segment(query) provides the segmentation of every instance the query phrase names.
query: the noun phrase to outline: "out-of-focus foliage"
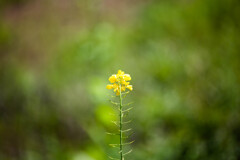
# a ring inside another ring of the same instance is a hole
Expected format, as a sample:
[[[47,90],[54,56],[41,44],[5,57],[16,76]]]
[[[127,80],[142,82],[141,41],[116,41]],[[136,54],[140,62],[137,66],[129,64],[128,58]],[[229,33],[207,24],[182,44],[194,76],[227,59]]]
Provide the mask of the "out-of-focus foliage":
[[[104,160],[115,152],[106,144],[119,140],[105,135],[106,131],[115,129],[110,121],[117,118],[109,114],[115,112],[109,100],[111,92],[106,90],[107,78],[119,69],[131,74],[134,90],[125,102],[134,101],[134,110],[131,115],[134,122],[131,126],[135,131],[133,137],[136,141],[132,146],[134,150],[127,158],[133,160],[234,160],[240,159],[240,23],[240,0],[200,0],[190,1],[186,0],[136,1],[128,0],[114,1],[46,0],[14,0],[0,2],[0,123],[0,159],[7,160]]]

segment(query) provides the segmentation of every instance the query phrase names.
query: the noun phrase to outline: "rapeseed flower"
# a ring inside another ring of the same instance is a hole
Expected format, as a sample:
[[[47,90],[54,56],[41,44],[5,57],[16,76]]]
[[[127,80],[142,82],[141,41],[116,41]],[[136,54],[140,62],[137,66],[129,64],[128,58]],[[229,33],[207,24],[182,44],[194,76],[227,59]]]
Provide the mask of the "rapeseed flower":
[[[128,74],[124,74],[124,72],[120,70],[118,70],[118,73],[111,76],[109,78],[110,83],[113,83],[106,86],[107,89],[113,89],[117,96],[120,95],[120,92],[124,92],[127,89],[129,89],[131,92],[133,89],[132,85],[128,85],[131,83],[127,81],[130,81],[131,80],[131,76]]]

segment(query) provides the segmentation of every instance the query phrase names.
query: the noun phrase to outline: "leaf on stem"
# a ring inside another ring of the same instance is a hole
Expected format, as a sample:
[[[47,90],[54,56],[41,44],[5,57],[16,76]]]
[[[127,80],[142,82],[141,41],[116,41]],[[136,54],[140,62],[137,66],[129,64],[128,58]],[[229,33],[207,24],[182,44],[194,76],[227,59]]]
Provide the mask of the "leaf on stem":
[[[115,158],[108,156],[109,159],[116,160],[120,160],[117,158]]]
[[[121,131],[122,133],[127,132],[132,130],[132,128],[124,130]]]
[[[128,106],[134,103],[132,102],[122,105],[124,106]]]
[[[119,133],[114,133],[106,132],[106,134],[111,135],[119,135]]]
[[[122,155],[124,156],[132,152],[133,150],[132,149],[127,152]]]
[[[123,114],[125,112],[128,112],[132,109],[134,108],[132,107],[125,110],[122,110]]]
[[[123,143],[122,145],[128,145],[134,143],[135,140],[127,143]]]

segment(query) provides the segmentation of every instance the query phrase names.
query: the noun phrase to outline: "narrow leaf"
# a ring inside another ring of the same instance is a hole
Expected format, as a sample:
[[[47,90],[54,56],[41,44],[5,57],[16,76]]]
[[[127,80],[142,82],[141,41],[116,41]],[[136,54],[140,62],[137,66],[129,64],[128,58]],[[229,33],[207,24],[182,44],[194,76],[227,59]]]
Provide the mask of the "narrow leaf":
[[[128,106],[134,103],[132,102],[122,105],[124,106]]]
[[[132,152],[133,150],[132,149],[127,152],[122,155],[124,156]]]
[[[120,160],[118,158],[114,158],[109,156],[108,155],[109,159],[116,160]]]
[[[124,114],[124,112],[128,112],[132,109],[134,108],[132,107],[128,109],[122,111]]]
[[[133,120],[128,120],[130,121],[122,122],[122,124],[126,124],[131,122]]]
[[[132,128],[124,130],[121,131],[122,133],[127,132],[132,130]],[[120,131],[120,130],[119,129],[119,131]]]
[[[123,143],[122,145],[128,145],[134,143],[135,140],[127,143]]]
[[[119,135],[119,133],[114,133],[106,132],[106,134],[111,135]]]

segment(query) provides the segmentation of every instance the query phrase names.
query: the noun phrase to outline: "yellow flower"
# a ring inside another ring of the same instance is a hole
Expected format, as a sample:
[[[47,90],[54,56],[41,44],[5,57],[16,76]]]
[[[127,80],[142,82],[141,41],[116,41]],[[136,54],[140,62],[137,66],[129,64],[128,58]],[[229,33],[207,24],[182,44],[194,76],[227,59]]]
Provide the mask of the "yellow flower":
[[[107,88],[108,89],[112,89],[113,87],[113,85],[107,85],[106,89]]]
[[[110,83],[113,83],[106,86],[107,89],[113,89],[117,96],[120,95],[120,92],[123,92],[127,89],[129,89],[131,92],[133,89],[132,85],[128,85],[131,83],[127,81],[130,81],[131,80],[131,76],[128,74],[124,74],[124,72],[120,70],[118,70],[118,73],[111,76],[109,78]],[[121,87],[121,91],[120,90]]]
[[[126,88],[132,91],[133,89],[132,85],[127,85]]]
[[[129,74],[125,74],[124,77],[125,82],[126,81],[130,81],[131,79],[130,75]]]
[[[125,85],[124,87],[123,85],[121,88],[121,91],[125,91],[126,89]]]
[[[125,86],[129,85],[130,82],[123,81],[121,82],[123,86],[124,84]]]
[[[118,76],[123,75],[124,75],[124,72],[120,70],[118,70],[118,75],[117,73]]]
[[[113,83],[117,81],[117,76],[116,75],[112,75],[109,79],[110,82]]]

